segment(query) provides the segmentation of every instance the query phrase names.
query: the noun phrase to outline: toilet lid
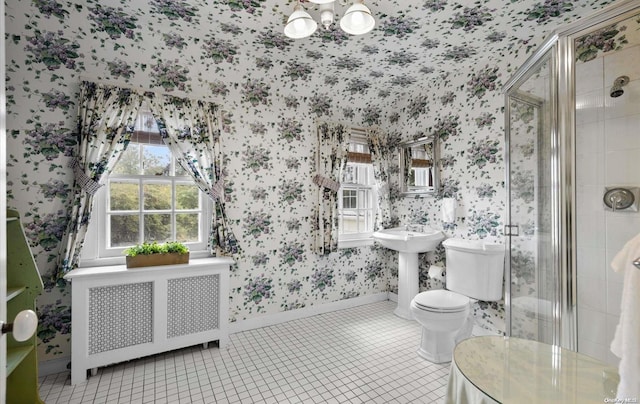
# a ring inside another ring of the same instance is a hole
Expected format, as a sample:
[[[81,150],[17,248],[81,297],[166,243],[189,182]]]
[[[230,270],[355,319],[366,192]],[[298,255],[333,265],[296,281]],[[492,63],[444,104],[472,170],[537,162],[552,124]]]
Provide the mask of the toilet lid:
[[[419,293],[414,299],[416,305],[423,307],[432,311],[450,312],[461,311],[465,309],[465,307],[469,305],[469,298],[460,294],[446,290],[430,290],[430,291]]]

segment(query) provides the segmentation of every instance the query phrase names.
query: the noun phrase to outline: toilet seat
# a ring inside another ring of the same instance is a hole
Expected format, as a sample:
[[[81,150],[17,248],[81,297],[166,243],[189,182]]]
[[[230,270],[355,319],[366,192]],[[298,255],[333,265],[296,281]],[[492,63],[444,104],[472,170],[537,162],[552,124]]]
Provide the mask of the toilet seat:
[[[447,313],[464,311],[469,305],[470,301],[468,297],[457,293],[446,290],[429,290],[431,291],[422,292],[415,296],[414,301],[415,305],[420,309],[435,312],[440,312]]]

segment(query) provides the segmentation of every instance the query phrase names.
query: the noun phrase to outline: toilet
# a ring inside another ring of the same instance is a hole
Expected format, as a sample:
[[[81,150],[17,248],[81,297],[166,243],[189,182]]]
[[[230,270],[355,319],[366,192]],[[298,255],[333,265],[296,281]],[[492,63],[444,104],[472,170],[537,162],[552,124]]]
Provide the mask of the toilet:
[[[410,310],[415,320],[422,325],[421,345],[418,351],[418,355],[434,363],[451,362],[453,350],[456,343],[470,337],[474,322],[470,305],[478,300],[487,301],[498,301],[502,298],[504,263],[504,248],[503,244],[488,243],[481,241],[450,238],[443,242],[446,254],[446,289],[430,290],[417,294],[411,302]]]

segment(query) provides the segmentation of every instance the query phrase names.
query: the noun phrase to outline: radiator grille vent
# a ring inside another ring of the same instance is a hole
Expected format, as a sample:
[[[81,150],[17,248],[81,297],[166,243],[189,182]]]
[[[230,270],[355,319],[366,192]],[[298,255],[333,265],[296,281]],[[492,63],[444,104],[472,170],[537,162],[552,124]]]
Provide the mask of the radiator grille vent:
[[[89,290],[89,354],[93,354],[146,343],[153,342],[153,282],[91,288]]]
[[[168,280],[167,313],[167,337],[172,338],[207,331],[216,330],[219,326],[219,275],[208,275],[195,277],[172,279]]]

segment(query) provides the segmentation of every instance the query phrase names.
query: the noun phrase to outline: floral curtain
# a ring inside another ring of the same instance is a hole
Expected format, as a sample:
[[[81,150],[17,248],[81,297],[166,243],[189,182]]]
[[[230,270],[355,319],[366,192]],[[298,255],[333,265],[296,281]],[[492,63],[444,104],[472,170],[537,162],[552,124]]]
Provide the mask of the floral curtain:
[[[177,97],[148,94],[147,100],[148,105],[157,121],[161,136],[179,163],[193,178],[198,187],[212,198],[214,207],[209,243],[212,255],[229,255],[239,252],[238,243],[229,225],[224,204],[225,200],[224,183],[225,173],[223,169],[223,157],[220,134],[220,112],[215,104],[203,101],[186,99]]]
[[[347,161],[350,133],[350,127],[342,124],[322,122],[317,125],[318,145],[316,151],[316,173],[313,180],[317,186],[317,205],[315,213],[314,250],[319,254],[327,254],[337,250],[338,242],[338,192]]]
[[[378,230],[392,226],[389,178],[389,166],[390,148],[387,135],[378,128],[367,128],[366,133],[370,152],[374,169],[374,177],[376,182],[378,202],[378,208],[376,211],[376,217],[374,230]]]
[[[132,90],[83,81],[80,86],[78,121],[78,151],[70,165],[74,171],[73,201],[65,234],[61,243],[58,256],[56,280],[60,279],[68,272],[78,266],[82,247],[88,226],[93,203],[93,196],[100,186],[100,182],[104,174],[110,172],[128,145],[133,129],[134,122],[142,101],[141,95]]]

